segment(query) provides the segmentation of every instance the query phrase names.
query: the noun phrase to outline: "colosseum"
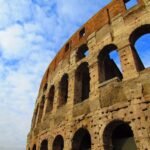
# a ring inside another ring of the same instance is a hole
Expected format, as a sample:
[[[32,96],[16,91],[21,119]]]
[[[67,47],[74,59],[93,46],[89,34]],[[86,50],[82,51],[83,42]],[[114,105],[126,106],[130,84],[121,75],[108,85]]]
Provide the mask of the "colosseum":
[[[150,68],[145,67],[135,46],[136,41],[143,36],[150,33],[150,0],[139,0],[130,7],[129,3],[136,0],[112,0],[112,2],[102,9],[83,25],[64,45],[50,64],[47,69],[43,77],[36,102],[30,131],[27,138],[26,150],[150,150]],[[114,60],[110,57],[110,53],[115,51],[118,55],[121,66],[119,67]],[[143,54],[145,53],[143,48]]]

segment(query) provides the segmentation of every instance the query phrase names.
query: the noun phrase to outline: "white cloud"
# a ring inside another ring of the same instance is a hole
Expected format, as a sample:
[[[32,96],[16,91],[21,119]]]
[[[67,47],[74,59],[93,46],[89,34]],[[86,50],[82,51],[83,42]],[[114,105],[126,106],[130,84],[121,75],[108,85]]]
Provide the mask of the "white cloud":
[[[26,41],[24,39],[24,33],[21,26],[16,24],[10,27],[5,30],[0,31],[0,44],[3,54],[4,57],[9,58],[14,57],[12,58],[16,57],[20,57],[17,55],[20,54],[23,48],[24,49],[26,45]]]
[[[24,0],[20,1],[16,0],[7,1],[3,0],[0,0],[1,9],[0,10],[0,28],[5,28],[13,23],[15,23],[17,21],[22,22],[31,20],[33,15],[33,10],[32,6],[33,6],[30,0]]]

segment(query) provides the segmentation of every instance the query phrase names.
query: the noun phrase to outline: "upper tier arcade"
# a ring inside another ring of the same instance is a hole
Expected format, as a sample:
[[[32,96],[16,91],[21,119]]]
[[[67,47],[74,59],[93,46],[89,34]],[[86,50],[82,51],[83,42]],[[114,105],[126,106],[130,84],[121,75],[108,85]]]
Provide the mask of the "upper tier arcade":
[[[118,16],[126,17],[126,15],[131,12],[126,7],[126,3],[129,1],[127,0],[114,0],[98,12],[90,19],[75,33],[72,36],[64,45],[57,54],[53,60],[50,64],[43,78],[43,80],[40,87],[44,87],[43,86],[46,82],[48,74],[50,74],[54,72],[60,62],[64,60],[69,59],[71,54],[75,52],[74,51],[84,44],[87,44],[91,34],[94,33],[95,33],[101,29],[101,30],[105,30],[106,29],[102,29],[107,25],[111,26],[114,18]],[[138,0],[138,3],[136,7],[131,11],[135,11],[139,9],[138,8],[143,6],[144,4],[143,0]],[[111,35],[113,31],[110,31],[110,28],[109,30],[104,32],[110,32]],[[104,36],[103,34],[102,36]]]

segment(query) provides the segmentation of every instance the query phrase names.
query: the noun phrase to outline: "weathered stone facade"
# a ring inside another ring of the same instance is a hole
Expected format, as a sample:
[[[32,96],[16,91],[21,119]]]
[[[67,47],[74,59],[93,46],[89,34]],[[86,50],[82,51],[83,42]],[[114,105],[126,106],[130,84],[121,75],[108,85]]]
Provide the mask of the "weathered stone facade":
[[[120,139],[131,140],[132,144],[137,148],[128,148],[128,150],[133,149],[146,150],[150,150],[150,68],[144,68],[139,56],[135,49],[134,45],[138,38],[147,33],[150,33],[150,0],[139,0],[136,5],[129,9],[126,8],[126,4],[129,0],[113,0],[111,3],[101,10],[94,16],[75,33],[58,53],[49,66],[44,76],[40,87],[39,94],[37,99],[33,116],[31,129],[27,141],[27,150],[90,150],[108,150],[117,149],[116,143],[121,146]],[[121,63],[122,73],[117,67],[113,60],[109,59],[109,53],[114,50],[117,50]],[[90,54],[86,54],[87,50]]]

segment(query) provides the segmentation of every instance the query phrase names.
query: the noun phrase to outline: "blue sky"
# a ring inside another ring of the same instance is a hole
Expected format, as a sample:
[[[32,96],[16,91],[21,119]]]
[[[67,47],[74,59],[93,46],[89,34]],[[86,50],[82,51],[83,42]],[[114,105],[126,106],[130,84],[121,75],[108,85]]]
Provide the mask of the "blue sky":
[[[25,150],[27,133],[28,133],[30,128],[32,115],[34,108],[35,101],[38,93],[38,89],[43,75],[48,65],[57,52],[66,40],[84,23],[100,9],[110,2],[112,0],[94,0],[90,1],[84,0],[68,0],[70,1],[64,0],[0,0],[0,52],[0,97],[1,101],[0,106],[0,150]],[[145,44],[144,39],[142,44]]]

